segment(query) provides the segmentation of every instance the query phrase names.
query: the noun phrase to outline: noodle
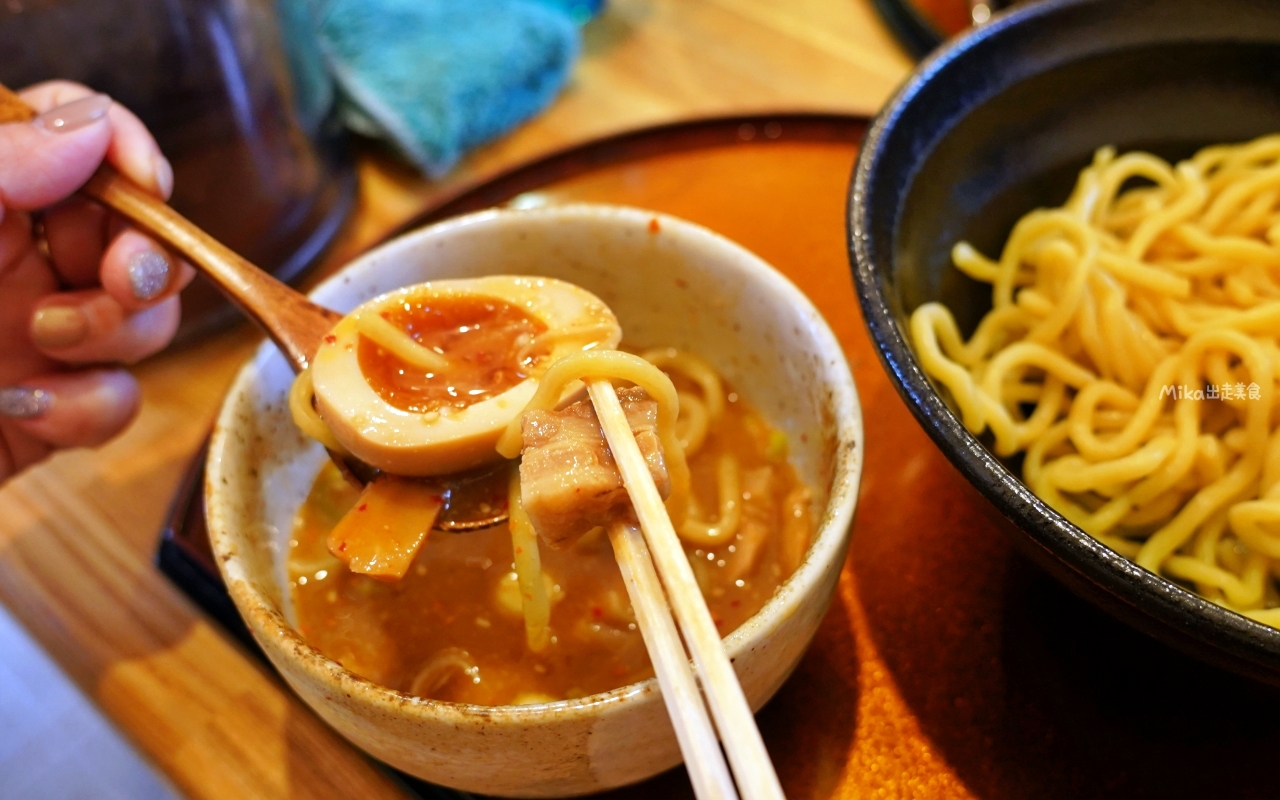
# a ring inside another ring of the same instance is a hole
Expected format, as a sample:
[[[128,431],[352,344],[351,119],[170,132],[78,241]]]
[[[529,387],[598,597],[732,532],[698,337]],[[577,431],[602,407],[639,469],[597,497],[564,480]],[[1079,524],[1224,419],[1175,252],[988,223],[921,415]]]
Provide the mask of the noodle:
[[[460,674],[468,675],[472,680],[478,682],[478,667],[466,651],[457,647],[449,647],[438,652],[425,664],[412,681],[409,688],[411,694],[422,697],[428,697],[449,681]]]
[[[679,444],[688,459],[701,448],[710,429],[711,419],[706,404],[696,396],[690,393],[678,391],[679,413],[677,421],[677,435]]]
[[[291,384],[289,395],[290,411],[295,424],[305,435],[317,441],[330,450],[341,455],[346,455],[347,451],[338,441],[314,407],[314,391],[309,367],[300,372]]]
[[[732,455],[722,454],[717,461],[717,475],[718,515],[714,521],[701,521],[696,501],[690,494],[689,510],[678,532],[683,540],[706,547],[712,547],[730,540],[738,530],[741,518],[741,506],[740,469],[737,461]]]
[[[380,314],[371,311],[355,314],[356,327],[360,334],[388,352],[407,363],[428,372],[445,372],[449,367],[449,361],[446,356],[418,342],[408,332],[393,324]]]
[[[710,364],[693,354],[673,348],[656,348],[644,352],[642,357],[660,369],[681,375],[700,388],[701,398],[686,392],[678,392],[679,406],[678,431],[684,431],[679,438],[686,460],[694,455],[701,447],[711,426],[724,414],[725,394],[720,376]],[[685,519],[677,530],[684,541],[706,547],[713,547],[731,540],[737,533],[741,520],[740,466],[733,455],[725,453],[717,460],[718,517],[712,521],[703,521],[696,502],[691,495]]]
[[[1117,156],[1113,148],[1100,148],[1063,207],[1031,211],[1016,224],[998,260],[989,259],[962,241],[952,249],[953,264],[968,276],[991,285],[993,307],[965,342],[949,309],[938,303],[924,304],[910,316],[911,337],[925,372],[948,389],[965,427],[975,434],[990,430],[999,457],[1024,452],[1023,477],[1034,492],[1081,529],[1147,569],[1193,587],[1206,598],[1269,625],[1280,626],[1280,412],[1275,400],[1280,354],[1280,134],[1246,144],[1209,147],[1175,166],[1143,152]]]
[[[710,422],[716,422],[723,412],[725,400],[721,379],[712,366],[693,354],[672,348],[658,348],[645,351],[641,357],[661,370],[679,372],[700,387]]]
[[[538,353],[551,352],[559,342],[583,341],[582,350],[588,350],[598,347],[607,340],[614,326],[609,323],[595,323],[563,328],[553,328],[535,336],[519,349],[515,359],[517,363],[523,365],[535,360]]]
[[[543,651],[549,642],[550,601],[543,576],[537,534],[522,504],[518,469],[513,468],[509,485],[508,499],[509,513],[509,528],[512,540],[515,570],[519,586],[526,627],[526,638],[530,651],[537,652]]]
[[[701,398],[687,392],[678,392],[680,416],[678,420],[678,435],[687,460],[699,450],[711,425],[715,424],[723,413],[725,399],[720,377],[711,366],[701,359],[689,353],[670,348],[654,348],[643,353],[641,357],[660,369],[681,374],[700,388]]]

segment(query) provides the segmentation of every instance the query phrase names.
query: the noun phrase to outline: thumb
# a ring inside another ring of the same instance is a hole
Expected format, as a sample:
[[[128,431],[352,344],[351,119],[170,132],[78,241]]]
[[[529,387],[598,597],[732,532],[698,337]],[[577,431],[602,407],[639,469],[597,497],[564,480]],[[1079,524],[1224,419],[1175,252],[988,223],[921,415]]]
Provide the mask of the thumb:
[[[94,94],[73,101],[47,111],[31,121],[0,125],[0,215],[5,209],[34,210],[64,200],[86,182],[103,160],[112,137],[112,127],[106,116],[112,102],[106,95]]]

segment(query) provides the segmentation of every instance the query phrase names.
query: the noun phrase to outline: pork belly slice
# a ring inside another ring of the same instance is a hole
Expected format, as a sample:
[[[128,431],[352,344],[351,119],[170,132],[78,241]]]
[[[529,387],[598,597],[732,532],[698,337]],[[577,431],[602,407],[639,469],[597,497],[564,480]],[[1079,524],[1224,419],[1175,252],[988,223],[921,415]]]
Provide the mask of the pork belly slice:
[[[522,503],[539,535],[551,547],[562,550],[595,527],[607,524],[618,512],[629,510],[630,501],[590,400],[585,399],[558,411],[526,411],[522,417],[523,455],[520,470]],[[619,389],[617,394],[638,444],[661,495],[665,498],[670,492],[670,482],[656,430],[658,406],[641,388]]]

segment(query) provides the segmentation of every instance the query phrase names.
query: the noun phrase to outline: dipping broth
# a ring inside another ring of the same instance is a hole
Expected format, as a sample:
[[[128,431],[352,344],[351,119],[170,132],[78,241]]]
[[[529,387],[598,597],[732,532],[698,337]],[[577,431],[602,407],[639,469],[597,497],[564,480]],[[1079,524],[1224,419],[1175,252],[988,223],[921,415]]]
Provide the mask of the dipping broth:
[[[521,596],[514,571],[512,541],[507,525],[459,535],[432,531],[403,580],[386,582],[352,573],[326,549],[327,534],[357,501],[358,494],[326,463],[296,518],[288,563],[295,619],[303,636],[322,653],[369,680],[414,695],[452,702],[497,705],[570,699],[606,691],[651,677],[653,672],[606,534],[598,528],[564,551],[541,546],[542,567],[552,604],[550,645],[537,654],[527,648]],[[684,544],[720,634],[727,635],[757,612],[799,565],[811,539],[810,494],[786,459],[786,439],[726,385],[724,412],[689,461],[696,506],[713,515],[719,501],[717,472],[724,454],[736,459],[739,470],[742,518],[739,528],[724,547],[713,550]],[[693,383],[674,373],[672,378],[680,392],[697,392]]]

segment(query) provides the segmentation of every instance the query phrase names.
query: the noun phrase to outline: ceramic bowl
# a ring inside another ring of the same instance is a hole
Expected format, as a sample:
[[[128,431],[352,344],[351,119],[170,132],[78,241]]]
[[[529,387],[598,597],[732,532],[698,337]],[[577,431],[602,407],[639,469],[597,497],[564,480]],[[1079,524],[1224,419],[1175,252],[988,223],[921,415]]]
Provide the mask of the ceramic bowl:
[[[1280,632],[1219,607],[1136,565],[1092,539],[1041,501],[961,423],[922,371],[906,337],[908,314],[922,303],[938,300],[952,308],[966,336],[990,306],[990,289],[964,277],[950,264],[950,247],[963,238],[985,253],[998,253],[1016,220],[1035,207],[1061,205],[1095,149],[1109,143],[1120,150],[1145,149],[1169,159],[1185,158],[1206,144],[1240,141],[1280,130],[1280,94],[1276,90],[1276,70],[1280,60],[1280,19],[1273,4],[1251,0],[1046,0],[1017,7],[948,45],[920,65],[871,126],[857,164],[850,196],[850,252],[864,316],[887,372],[923,427],[963,474],[1017,526],[1024,550],[1064,583],[1132,625],[1204,660],[1280,685]]]
[[[548,276],[571,281],[600,296],[620,318],[627,343],[638,346],[669,345],[689,349],[709,359],[737,389],[789,437],[794,464],[814,491],[819,527],[805,561],[762,610],[725,640],[752,708],[763,706],[795,667],[829,604],[846,552],[862,462],[862,420],[851,374],[836,338],[813,306],[791,283],[757,257],[713,232],[668,216],[615,206],[569,205],[524,211],[495,210],[460,217],[402,236],[355,261],[312,293],[315,301],[342,312],[393,288],[437,278],[509,273]],[[286,681],[320,716],[359,747],[400,770],[434,783],[490,795],[542,797],[588,793],[641,780],[679,763],[680,754],[654,679],[578,700],[526,706],[484,707],[420,699],[365,681],[311,648],[294,629],[284,563],[291,522],[326,454],[299,434],[290,420],[286,399],[293,376],[281,355],[269,343],[241,370],[221,411],[208,455],[206,495],[211,542],[230,594],[258,643]]]

